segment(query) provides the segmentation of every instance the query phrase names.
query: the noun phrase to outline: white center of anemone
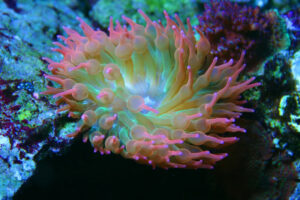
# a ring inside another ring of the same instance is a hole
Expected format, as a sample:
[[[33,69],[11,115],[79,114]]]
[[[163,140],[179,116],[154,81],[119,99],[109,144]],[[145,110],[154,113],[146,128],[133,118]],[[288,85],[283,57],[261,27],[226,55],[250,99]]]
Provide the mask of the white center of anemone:
[[[142,77],[138,77],[138,80],[133,84],[132,84],[125,80],[125,87],[127,91],[130,95],[137,95],[143,97],[144,101],[147,106],[151,106],[153,108],[158,108],[165,95],[165,92],[163,91],[164,87],[163,89],[164,84],[162,80],[160,80],[160,82],[156,88],[156,90],[155,91],[151,91],[150,87],[150,83],[146,80],[141,78]],[[148,111],[145,112],[148,113]]]

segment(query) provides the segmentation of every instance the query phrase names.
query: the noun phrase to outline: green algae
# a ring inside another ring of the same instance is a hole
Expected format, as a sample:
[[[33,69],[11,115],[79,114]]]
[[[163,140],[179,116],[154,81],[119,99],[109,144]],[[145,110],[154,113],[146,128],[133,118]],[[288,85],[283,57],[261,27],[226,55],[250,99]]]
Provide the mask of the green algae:
[[[122,21],[122,14],[132,19],[138,23],[142,24],[146,23],[143,18],[137,11],[139,9],[143,10],[152,20],[161,20],[165,25],[165,19],[163,13],[164,9],[173,17],[176,12],[182,20],[191,17],[191,24],[194,25],[198,24],[198,20],[195,15],[200,11],[197,9],[196,2],[191,0],[175,1],[177,0],[145,0],[147,1],[139,0],[130,0],[124,1],[120,3],[116,0],[101,0],[96,3],[90,13],[90,15],[95,21],[99,22],[102,26],[107,27],[109,26],[109,20],[111,16],[116,20]]]

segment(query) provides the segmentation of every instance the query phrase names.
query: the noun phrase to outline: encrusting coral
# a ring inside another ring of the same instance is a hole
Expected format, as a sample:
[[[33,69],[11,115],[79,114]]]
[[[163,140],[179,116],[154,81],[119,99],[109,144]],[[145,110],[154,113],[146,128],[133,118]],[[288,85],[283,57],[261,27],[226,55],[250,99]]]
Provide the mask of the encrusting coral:
[[[59,84],[61,88],[47,86],[48,90],[42,93],[58,98],[57,105],[63,105],[57,112],[69,111],[69,117],[80,118],[76,131],[67,135],[74,138],[83,132],[84,141],[90,140],[95,150],[102,154],[117,153],[142,163],[165,168],[212,168],[215,163],[228,155],[225,153],[211,153],[208,149],[218,148],[238,141],[238,137],[225,137],[224,132],[246,132],[246,130],[234,124],[236,118],[240,117],[242,112],[253,112],[253,109],[245,108],[241,106],[245,101],[239,99],[242,92],[250,88],[260,85],[260,83],[251,83],[255,77],[241,83],[237,79],[239,74],[245,67],[243,60],[245,53],[241,53],[240,59],[236,62],[232,60],[220,65],[216,65],[218,58],[214,58],[209,67],[203,65],[210,50],[210,43],[198,28],[195,28],[201,37],[197,42],[188,18],[187,29],[177,15],[175,15],[177,23],[172,20],[168,14],[164,12],[167,23],[165,27],[159,22],[151,21],[140,9],[139,12],[147,23],[145,27],[124,16],[123,19],[130,25],[130,29],[117,22],[115,28],[111,18],[108,35],[99,29],[95,31],[82,20],[78,18],[85,36],[82,36],[72,29],[64,27],[68,37],[58,36],[67,46],[54,42],[59,47],[51,50],[61,53],[64,58],[59,62],[55,62],[48,58],[43,58],[49,63],[48,68],[53,75],[45,75],[46,78]],[[200,70],[205,72],[198,76]]]

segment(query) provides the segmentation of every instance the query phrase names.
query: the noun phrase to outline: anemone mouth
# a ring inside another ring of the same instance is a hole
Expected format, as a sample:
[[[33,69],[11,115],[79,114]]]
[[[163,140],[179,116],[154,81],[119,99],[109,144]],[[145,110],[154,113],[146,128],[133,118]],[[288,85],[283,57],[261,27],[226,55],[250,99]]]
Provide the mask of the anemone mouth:
[[[136,95],[141,96],[144,100],[146,105],[150,106],[155,109],[158,108],[164,98],[166,94],[167,93],[163,91],[164,85],[165,84],[162,80],[158,82],[158,84],[155,91],[151,90],[151,88],[150,83],[140,77],[138,77],[135,82],[135,84],[132,84],[125,82],[125,87],[129,94],[132,95]],[[142,110],[141,112],[145,114],[150,112],[146,110]]]
[[[103,154],[118,153],[127,158],[134,159],[141,163],[164,168],[207,168],[211,169],[216,162],[226,157],[226,153],[212,153],[203,149],[219,147],[237,142],[237,137],[223,137],[222,132],[245,132],[244,128],[234,125],[234,119],[239,117],[241,112],[253,112],[253,110],[240,106],[245,102],[238,99],[241,93],[246,90],[259,85],[259,83],[251,83],[255,78],[242,82],[237,81],[238,76],[244,68],[243,62],[244,52],[236,63],[231,60],[221,65],[217,65],[217,58],[214,59],[208,68],[204,67],[204,62],[210,50],[210,44],[202,32],[196,29],[201,36],[200,40],[195,40],[194,31],[187,19],[187,30],[176,14],[177,23],[164,11],[167,22],[166,28],[161,24],[151,21],[146,14],[139,10],[147,23],[145,27],[134,22],[127,17],[123,17],[132,29],[117,23],[114,28],[112,18],[109,29],[109,35],[99,30],[95,31],[78,17],[85,36],[81,36],[75,31],[65,27],[68,37],[59,36],[67,46],[54,42],[59,48],[53,50],[63,54],[64,58],[61,62],[57,63],[47,58],[45,60],[50,63],[48,67],[52,74],[45,77],[59,84],[61,88],[49,87],[43,94],[53,95],[58,98],[57,105],[64,105],[57,112],[69,111],[69,116],[80,119],[76,131],[67,136],[74,137],[84,132],[84,141],[89,140],[92,144],[95,150]],[[205,72],[198,76],[200,70]]]

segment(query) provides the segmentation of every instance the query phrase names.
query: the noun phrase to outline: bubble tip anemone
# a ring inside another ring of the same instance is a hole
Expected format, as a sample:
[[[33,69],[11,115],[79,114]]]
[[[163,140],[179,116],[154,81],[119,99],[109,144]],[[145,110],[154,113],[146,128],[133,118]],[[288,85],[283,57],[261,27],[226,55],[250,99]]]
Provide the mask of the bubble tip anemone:
[[[177,23],[170,18],[168,14],[164,12],[167,22],[166,27],[159,23],[153,22],[143,11],[137,10],[146,20],[146,27],[136,23],[124,16],[123,19],[131,26],[130,30],[118,22],[114,25],[111,19],[108,35],[100,30],[95,31],[79,17],[78,19],[85,36],[82,36],[70,28],[64,27],[68,37],[59,37],[66,45],[55,42],[56,47],[51,50],[61,53],[64,57],[59,63],[47,58],[42,58],[49,63],[48,68],[52,74],[44,77],[57,83],[62,87],[58,88],[47,86],[48,90],[42,93],[58,98],[57,104],[62,106],[57,112],[69,111],[69,117],[79,118],[78,126],[73,133],[68,134],[68,137],[75,137],[84,132],[83,141],[89,140],[92,144],[95,152],[102,154],[116,153],[141,163],[164,168],[203,168],[212,169],[216,162],[226,157],[227,153],[213,153],[203,150],[236,142],[239,138],[219,136],[225,132],[245,132],[245,129],[233,124],[235,118],[239,118],[242,112],[251,112],[253,111],[240,105],[245,102],[239,100],[241,92],[259,85],[259,83],[251,83],[255,78],[242,82],[237,81],[239,73],[244,69],[243,60],[245,52],[241,53],[240,59],[234,64],[233,60],[217,66],[217,56],[207,68],[203,65],[210,50],[210,44],[202,32],[197,29],[201,36],[200,40],[196,40],[191,25],[186,29],[179,17],[175,15]],[[197,72],[206,69],[204,73],[198,77]]]

